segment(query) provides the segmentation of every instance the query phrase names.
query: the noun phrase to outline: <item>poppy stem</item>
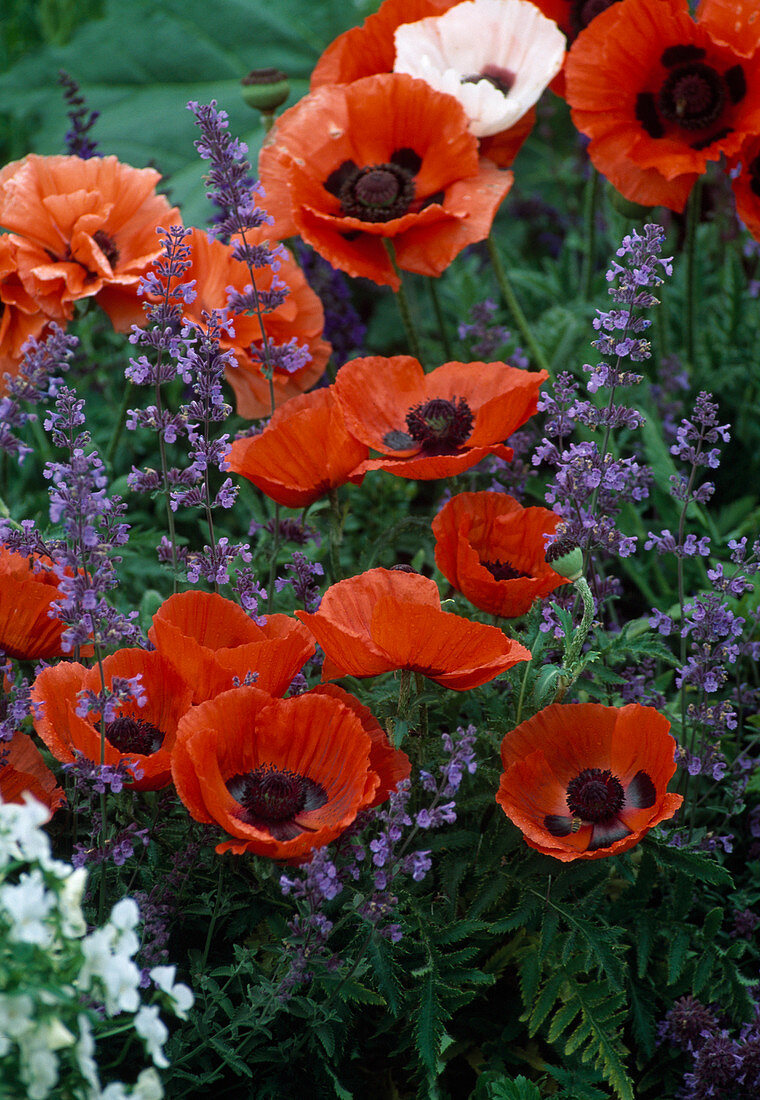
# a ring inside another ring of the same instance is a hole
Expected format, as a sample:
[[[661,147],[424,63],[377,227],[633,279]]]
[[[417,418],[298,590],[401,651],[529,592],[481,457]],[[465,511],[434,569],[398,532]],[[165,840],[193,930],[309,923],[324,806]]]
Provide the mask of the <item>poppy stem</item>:
[[[693,367],[695,362],[696,332],[696,238],[701,209],[701,199],[702,193],[701,180],[696,181],[689,196],[686,215],[686,296],[685,341],[687,362]]]
[[[220,858],[217,888],[214,909],[208,927],[202,958],[199,969],[202,974],[205,970],[212,938],[219,910],[222,893],[222,883],[224,867],[224,860]]]
[[[562,672],[559,678],[557,690],[553,702],[561,702],[565,694],[579,676],[583,668],[583,664],[580,660],[581,652],[593,622],[595,608],[593,596],[585,577],[581,576],[573,582],[575,590],[580,596],[583,603],[583,615],[580,625],[574,632],[570,641],[565,637],[565,653],[562,666]]]
[[[488,236],[486,242],[495,276],[506,305],[512,315],[523,340],[535,365],[550,374],[549,364],[543,352],[537,344],[524,313],[515,294],[514,290],[508,278],[507,273],[492,237]]]
[[[410,354],[420,362],[422,362],[421,347],[417,331],[413,321],[409,301],[403,283],[401,272],[399,268],[393,243],[389,238],[383,238],[383,242],[395,273],[399,280],[399,286],[395,294],[396,299],[406,334],[409,347]]]
[[[341,511],[337,488],[329,489],[328,497],[331,509],[328,535],[330,563],[334,584],[343,579],[340,563],[340,549],[343,533],[343,517]]]
[[[126,421],[128,409],[132,399],[134,385],[131,380],[127,380],[122,400],[120,404],[115,429],[105,456],[105,464],[108,469],[112,471],[114,457],[118,448]]]
[[[273,538],[269,577],[267,593],[267,601],[268,613],[272,612],[277,563],[277,557],[279,549],[280,539],[280,506],[279,502],[275,502],[275,508]]]
[[[600,185],[601,177],[597,170],[591,165],[591,175],[586,184],[584,196],[584,246],[580,282],[581,294],[584,301],[590,300],[591,296],[596,248],[596,215],[600,192]]]
[[[399,685],[399,696],[397,712],[400,719],[405,720],[408,715],[409,711],[411,695],[411,673],[409,669],[404,668],[400,670]]]
[[[437,287],[437,279],[432,277],[428,279],[430,295],[438,326],[439,334],[445,360],[448,362],[452,360],[452,350],[445,321]]]

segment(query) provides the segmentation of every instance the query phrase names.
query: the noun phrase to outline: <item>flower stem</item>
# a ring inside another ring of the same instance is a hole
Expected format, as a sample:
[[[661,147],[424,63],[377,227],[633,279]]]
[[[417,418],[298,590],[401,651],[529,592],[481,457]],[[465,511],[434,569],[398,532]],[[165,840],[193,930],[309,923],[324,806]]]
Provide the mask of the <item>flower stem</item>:
[[[696,237],[700,214],[702,189],[700,179],[693,187],[688,200],[686,220],[686,300],[685,333],[686,359],[692,367],[695,362],[696,332]]]
[[[384,245],[393,268],[399,280],[399,287],[395,293],[396,299],[408,342],[410,354],[421,363],[421,347],[418,334],[412,316],[409,301],[404,287],[400,269],[397,262],[395,250],[392,240],[388,238],[383,238]]]
[[[592,165],[591,174],[585,187],[583,216],[584,222],[584,247],[580,283],[581,294],[584,301],[588,301],[591,297],[592,285],[596,247],[596,214],[600,191],[600,175]]]
[[[551,374],[548,361],[536,341],[510,282],[498,251],[492,237],[489,235],[486,242],[495,276],[506,305],[512,315],[523,340],[535,365]]]
[[[438,288],[437,279],[430,277],[428,281],[431,299],[438,326],[439,334],[444,356],[447,362],[451,361],[452,357],[452,349],[438,292]]]
[[[113,470],[113,461],[121,439],[126,421],[127,413],[132,397],[134,386],[131,380],[127,380],[122,400],[119,409],[115,429],[106,453],[105,460],[105,465],[109,470]]]

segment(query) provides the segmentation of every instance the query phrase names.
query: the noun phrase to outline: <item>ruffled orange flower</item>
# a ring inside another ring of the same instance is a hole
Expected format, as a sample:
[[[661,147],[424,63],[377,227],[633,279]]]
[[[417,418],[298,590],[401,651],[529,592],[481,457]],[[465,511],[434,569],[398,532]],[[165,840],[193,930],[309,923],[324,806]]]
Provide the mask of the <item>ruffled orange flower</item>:
[[[289,344],[294,338],[300,346],[307,346],[311,359],[304,367],[290,374],[276,368],[273,377],[276,407],[312,387],[322,375],[331,352],[331,345],[323,340],[324,314],[320,299],[308,285],[302,271],[288,253],[280,262],[278,278],[287,284],[289,293],[284,303],[262,317],[267,337],[275,345]],[[216,240],[210,242],[204,232],[193,228],[186,242],[191,248],[191,266],[186,273],[185,280],[195,279],[197,295],[193,302],[183,306],[184,316],[203,325],[203,311],[226,309],[228,299],[228,287],[243,294],[251,284],[247,266],[233,258],[231,248]],[[262,373],[260,362],[251,356],[251,352],[260,351],[263,343],[258,316],[235,315],[233,319],[234,335],[221,339],[222,347],[235,353],[238,368],[227,370],[226,376],[236,395],[237,413],[251,419],[270,415],[272,411],[269,382]],[[255,269],[257,291],[265,292],[271,289],[273,280],[271,267]]]
[[[250,674],[255,674],[255,685],[272,696],[284,693],[295,675],[316,649],[310,634],[301,624],[286,615],[278,614],[268,616],[263,626],[257,625],[239,605],[217,594],[191,591],[171,596],[163,602],[154,616],[148,638],[194,688],[193,703],[199,703],[233,687],[235,678],[242,684]]]
[[[22,359],[21,347],[31,337],[39,338],[50,319],[40,309],[24,288],[19,278],[16,260],[16,246],[12,237],[8,234],[0,236],[0,394],[4,389],[4,373],[16,376]]]
[[[702,9],[700,21],[692,21],[686,0],[624,0],[598,15],[572,46],[566,64],[567,98],[575,125],[591,139],[588,152],[594,164],[627,199],[647,205],[663,205],[681,212],[696,179],[705,172],[709,162],[736,155],[748,135],[760,133],[760,56],[757,33],[747,32],[744,52],[731,42],[736,39],[727,7],[722,14],[714,4]]]
[[[380,743],[376,724],[348,693],[311,692],[288,699],[274,699],[252,686],[222,693],[188,712],[182,720],[172,759],[173,781],[182,800],[195,820],[220,825],[233,839],[218,844],[216,852],[253,853],[280,860],[301,861],[315,849],[330,843],[354,821],[356,814],[383,799],[410,767],[404,754]]]
[[[566,582],[545,561],[545,535],[554,533],[560,519],[555,513],[540,507],[523,508],[515,499],[504,493],[492,492],[459,493],[450,499],[433,520],[432,529],[436,537],[435,558],[437,566],[450,583],[478,608],[491,614],[509,618],[521,615],[529,610],[534,600],[545,596]]]
[[[356,477],[378,468],[403,477],[426,480],[447,477],[470,468],[487,455],[494,454],[509,461],[513,450],[502,442],[536,412],[539,388],[548,376],[545,371],[529,372],[501,363],[447,363],[426,374],[417,360],[406,355],[388,358],[368,357],[349,361],[339,370],[334,387],[350,433],[385,457],[365,461],[357,468]]]
[[[760,241],[760,136],[749,140],[744,146],[734,167],[740,168],[738,175],[731,181],[735,197],[737,214],[755,239]]]
[[[275,412],[266,429],[258,435],[233,441],[227,459],[229,470],[245,477],[272,499],[286,507],[303,508],[346,482],[357,466],[368,457],[368,448],[347,432],[343,413],[331,386],[291,399]]]
[[[397,289],[400,284],[383,243],[391,238],[400,268],[437,277],[468,244],[487,238],[496,210],[513,183],[512,173],[499,171],[491,161],[478,157],[478,140],[470,133],[463,109],[452,97],[434,92],[427,84],[402,74],[381,74],[347,85],[321,86],[280,117],[268,136],[258,164],[269,213],[273,215],[279,236],[298,234],[335,267]]]
[[[301,610],[294,612],[309,628],[326,655],[323,667],[323,681],[347,675],[363,678],[399,669],[415,671],[452,690],[468,690],[488,682],[518,662],[530,659],[529,651],[494,627],[483,625],[441,610],[438,588],[434,581],[419,574],[376,568],[331,586],[323,597],[318,611],[311,614]]]
[[[124,760],[133,776],[138,769],[144,774],[130,784],[137,790],[155,790],[167,785],[171,780],[170,758],[179,720],[192,704],[192,687],[174,668],[163,654],[137,649],[123,649],[105,658],[103,666],[106,684],[110,689],[114,677],[129,678],[141,675],[141,684],[148,698],[142,707],[132,700],[121,704],[115,717],[105,725],[105,765],[116,766]],[[100,715],[95,712],[80,718],[76,711],[83,690],[97,694],[102,690],[98,666],[88,669],[76,662],[62,662],[41,671],[33,684],[31,695],[34,706],[34,725],[38,734],[56,758],[65,763],[75,762],[77,753],[98,765],[101,761]]]
[[[119,162],[115,157],[40,156],[33,154],[11,164],[0,171],[0,225],[14,233],[19,276],[26,291],[50,318],[70,319],[75,301],[93,296],[120,332],[144,320],[142,301],[137,295],[138,283],[161,250],[156,228],[180,223],[180,212],[155,190],[161,174],[150,168],[138,169]]]
[[[58,785],[55,777],[47,766],[31,738],[22,732],[16,732],[8,743],[0,743],[0,800],[7,802],[22,803],[24,794],[28,793],[47,806],[52,814],[66,801],[64,792]]]
[[[440,16],[462,0],[384,0],[377,12],[367,17],[363,24],[338,36],[320,57],[312,73],[311,90],[327,84],[350,84],[360,79],[381,73],[393,73],[396,59],[395,32],[402,24],[413,24],[427,18]],[[481,154],[501,167],[509,167],[533,127],[535,120],[535,109],[531,108],[512,126],[494,135],[481,138],[479,148]]]
[[[652,708],[630,703],[620,709],[592,703],[568,705],[554,704],[537,713],[505,736],[500,750],[504,769],[496,799],[506,814],[522,832],[528,845],[560,860],[591,859],[622,853],[635,845],[654,825],[673,816],[683,801],[682,796],[666,792],[667,784],[675,770],[675,741],[669,733],[669,721]]]
[[[58,588],[59,581],[49,559],[34,555],[31,559],[0,546],[0,651],[13,658],[23,660],[46,660],[63,655],[61,636],[66,627],[57,617],[50,615],[52,603],[61,597]]]

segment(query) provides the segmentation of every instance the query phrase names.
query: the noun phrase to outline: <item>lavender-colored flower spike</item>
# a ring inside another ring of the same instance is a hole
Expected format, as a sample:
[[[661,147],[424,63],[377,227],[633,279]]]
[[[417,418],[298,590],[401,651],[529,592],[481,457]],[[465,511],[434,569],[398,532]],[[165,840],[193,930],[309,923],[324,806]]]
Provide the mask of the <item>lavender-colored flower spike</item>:
[[[74,335],[68,335],[56,324],[52,324],[50,334],[42,341],[31,337],[22,347],[23,358],[17,376],[5,375],[5,395],[0,398],[0,449],[22,462],[31,449],[12,433],[36,418],[36,412],[23,412],[21,403],[44,405],[55,397],[62,383],[61,374],[68,370],[70,360],[79,341]]]
[[[68,109],[68,115],[71,127],[65,136],[66,149],[69,154],[88,159],[98,154],[97,144],[87,135],[99,116],[99,111],[89,111],[78,83],[64,70],[59,70],[58,82],[62,87],[64,96]]]

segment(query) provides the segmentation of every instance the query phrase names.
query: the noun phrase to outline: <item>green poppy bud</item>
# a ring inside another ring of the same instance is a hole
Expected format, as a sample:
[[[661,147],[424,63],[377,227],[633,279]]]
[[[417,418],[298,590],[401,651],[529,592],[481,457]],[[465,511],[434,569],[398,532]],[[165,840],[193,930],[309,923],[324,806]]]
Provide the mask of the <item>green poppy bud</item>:
[[[252,71],[241,80],[241,89],[244,100],[251,107],[267,114],[271,114],[287,100],[290,90],[288,78],[286,74],[280,70],[273,68],[265,68]]]
[[[583,574],[583,553],[573,540],[566,536],[560,538],[548,547],[545,554],[545,561],[551,566],[554,571],[571,582],[577,581]]]

